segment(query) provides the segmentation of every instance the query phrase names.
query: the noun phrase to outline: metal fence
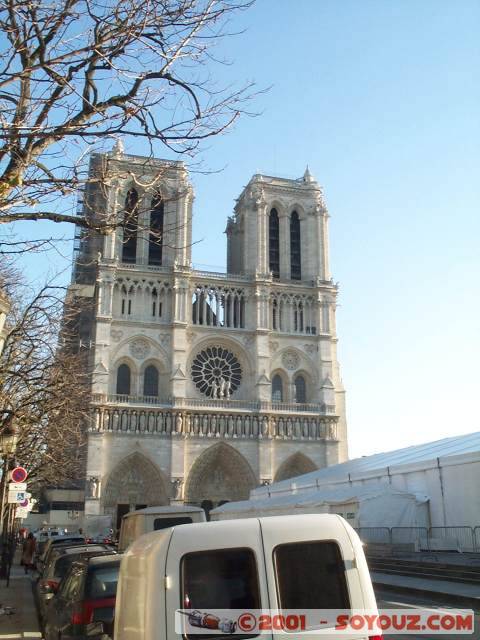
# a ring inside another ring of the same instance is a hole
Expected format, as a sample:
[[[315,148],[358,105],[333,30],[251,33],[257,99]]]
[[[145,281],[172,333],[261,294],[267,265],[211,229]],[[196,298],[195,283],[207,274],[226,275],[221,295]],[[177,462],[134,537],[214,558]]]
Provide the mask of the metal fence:
[[[356,529],[361,539],[366,543],[378,543],[391,544],[391,530],[387,527],[361,527]]]
[[[428,529],[425,527],[394,527],[391,529],[392,535],[392,544],[415,544],[421,549],[428,548]]]
[[[417,550],[431,551],[454,550],[464,552],[480,552],[480,525],[474,528],[466,526],[452,526],[440,527],[435,527],[361,527],[356,529],[363,542],[374,544],[413,544]]]
[[[480,526],[478,526],[474,528],[474,535],[475,549],[480,552]]]
[[[431,550],[435,550],[435,546],[439,546],[441,548],[446,543],[452,546],[457,546],[458,550],[462,551],[471,552],[476,551],[474,531],[471,527],[463,526],[448,526],[446,527],[431,527],[429,531],[429,547]]]

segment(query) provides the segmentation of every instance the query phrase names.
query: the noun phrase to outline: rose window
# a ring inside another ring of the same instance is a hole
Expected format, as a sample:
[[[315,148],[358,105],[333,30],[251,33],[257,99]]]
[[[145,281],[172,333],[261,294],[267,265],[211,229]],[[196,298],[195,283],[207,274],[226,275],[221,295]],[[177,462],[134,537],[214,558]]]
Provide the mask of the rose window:
[[[242,376],[242,370],[239,362],[235,355],[225,348],[212,346],[203,350],[194,358],[191,369],[191,376],[197,388],[205,395],[212,398],[229,398],[232,394],[240,385]]]

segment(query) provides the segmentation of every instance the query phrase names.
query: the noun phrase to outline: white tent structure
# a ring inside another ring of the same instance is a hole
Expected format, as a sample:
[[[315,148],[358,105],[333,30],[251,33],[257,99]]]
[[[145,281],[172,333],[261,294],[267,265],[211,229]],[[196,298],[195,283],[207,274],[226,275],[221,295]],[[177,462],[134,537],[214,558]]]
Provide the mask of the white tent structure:
[[[301,512],[330,512],[342,514],[355,526],[362,527],[463,527],[480,527],[480,431],[468,435],[453,437],[425,444],[356,459],[252,490],[249,501],[224,504],[211,512],[212,519],[248,517],[262,513],[277,514]]]
[[[355,527],[372,527],[383,526],[385,511],[392,511],[395,515],[395,526],[428,526],[428,501],[427,497],[393,489],[388,486],[377,483],[375,486],[355,487],[346,486],[320,488],[298,493],[253,499],[246,501],[227,503],[211,512],[212,519],[217,520],[272,515],[287,515],[297,513],[335,513],[343,516]]]

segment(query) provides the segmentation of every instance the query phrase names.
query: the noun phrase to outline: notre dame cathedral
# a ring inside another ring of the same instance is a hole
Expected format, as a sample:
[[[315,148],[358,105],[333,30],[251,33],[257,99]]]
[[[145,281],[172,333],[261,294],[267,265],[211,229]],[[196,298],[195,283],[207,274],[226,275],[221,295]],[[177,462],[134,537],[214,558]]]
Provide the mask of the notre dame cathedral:
[[[83,196],[82,213],[94,220],[113,221],[110,234],[78,235],[69,298],[89,301],[78,328],[78,343],[89,346],[92,392],[92,410],[88,433],[86,514],[111,514],[115,520],[131,509],[147,506],[188,503],[210,508],[225,501],[247,499],[252,488],[343,461],[348,457],[344,394],[337,361],[335,317],[338,288],[329,276],[328,215],[321,188],[307,169],[303,177],[295,180],[255,174],[243,190],[227,223],[227,273],[196,271],[191,266],[193,190],[183,163],[126,154],[118,143],[112,152],[91,156],[89,184]]]

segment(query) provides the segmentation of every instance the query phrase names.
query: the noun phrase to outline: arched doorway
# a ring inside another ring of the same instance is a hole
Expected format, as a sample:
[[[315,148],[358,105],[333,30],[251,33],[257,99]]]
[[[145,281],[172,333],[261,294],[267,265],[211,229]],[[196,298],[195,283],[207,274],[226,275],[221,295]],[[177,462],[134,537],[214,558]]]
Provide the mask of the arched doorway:
[[[224,443],[218,443],[202,453],[193,464],[187,479],[185,491],[185,503],[201,505],[210,502],[215,508],[221,501],[240,500],[248,499],[251,490],[258,484],[254,473],[245,458],[232,447]]]
[[[103,502],[104,512],[112,516],[113,523],[119,528],[122,516],[130,511],[148,506],[159,506],[169,504],[167,480],[154,463],[140,453],[136,452],[124,459],[116,466],[107,479],[103,494]]]
[[[297,452],[285,460],[280,466],[275,476],[275,482],[284,480],[317,470],[317,467],[312,460],[301,452]]]

